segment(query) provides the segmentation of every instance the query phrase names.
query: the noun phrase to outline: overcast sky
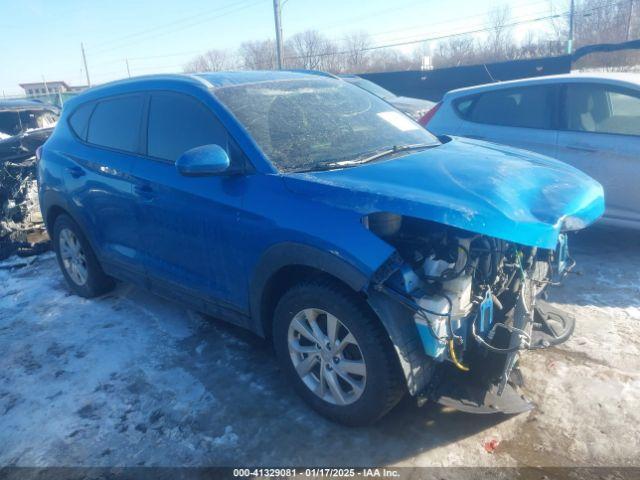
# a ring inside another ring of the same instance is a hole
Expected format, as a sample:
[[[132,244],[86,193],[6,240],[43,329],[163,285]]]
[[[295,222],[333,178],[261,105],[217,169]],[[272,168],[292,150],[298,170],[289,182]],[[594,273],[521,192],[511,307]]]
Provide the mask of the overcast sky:
[[[273,0],[182,0],[176,1],[142,0],[0,0],[0,29],[3,46],[0,50],[0,88],[7,96],[22,93],[18,83],[42,81],[43,74],[47,80],[63,80],[71,84],[85,84],[79,43],[85,43],[92,83],[100,83],[126,76],[125,58],[129,59],[132,75],[177,71],[192,57],[211,48],[235,50],[242,41],[274,38]],[[286,0],[282,10],[284,37],[308,29],[316,29],[332,38],[338,39],[348,32],[362,30],[371,34],[374,44],[394,43],[476,29],[486,25],[488,11],[497,6],[509,4],[514,21],[548,15],[551,11],[551,0],[325,0]],[[542,21],[519,26],[515,35],[521,35],[528,29],[538,30],[546,28]],[[566,0],[552,0],[556,10],[561,12]]]

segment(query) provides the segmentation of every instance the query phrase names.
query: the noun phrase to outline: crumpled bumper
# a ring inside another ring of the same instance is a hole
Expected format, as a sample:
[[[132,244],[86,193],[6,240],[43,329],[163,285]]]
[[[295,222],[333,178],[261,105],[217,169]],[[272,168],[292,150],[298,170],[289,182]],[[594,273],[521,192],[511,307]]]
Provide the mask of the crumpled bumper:
[[[573,333],[574,320],[540,299],[536,301],[535,309],[529,315],[521,309],[515,308],[512,324],[516,329],[498,329],[491,343],[498,348],[517,347],[509,354],[490,351],[477,344],[465,352],[464,361],[470,371],[462,371],[448,361],[437,361],[425,354],[420,339],[417,334],[413,316],[406,307],[391,301],[384,293],[370,292],[369,302],[388,329],[405,375],[409,392],[418,399],[419,404],[431,401],[469,413],[487,414],[492,413],[517,414],[531,410],[534,406],[519,392],[524,380],[517,367],[519,356],[523,350],[544,348],[564,342]],[[522,341],[521,331],[530,332],[526,342]]]

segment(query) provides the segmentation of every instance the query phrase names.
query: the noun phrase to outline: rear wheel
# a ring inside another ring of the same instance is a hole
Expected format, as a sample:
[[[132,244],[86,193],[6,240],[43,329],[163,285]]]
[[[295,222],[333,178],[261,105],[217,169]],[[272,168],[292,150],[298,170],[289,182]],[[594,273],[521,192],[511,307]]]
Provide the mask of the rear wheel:
[[[114,281],[104,273],[90,245],[78,226],[68,215],[62,214],[56,218],[53,230],[53,244],[59,265],[66,280],[71,289],[78,295],[89,298],[103,294],[112,289],[114,285]]]
[[[402,398],[405,388],[401,371],[389,338],[379,322],[361,303],[354,293],[334,282],[321,280],[295,286],[283,295],[276,308],[273,331],[273,340],[280,365],[299,393],[313,408],[323,415],[335,421],[350,425],[365,425],[374,422],[386,413]]]

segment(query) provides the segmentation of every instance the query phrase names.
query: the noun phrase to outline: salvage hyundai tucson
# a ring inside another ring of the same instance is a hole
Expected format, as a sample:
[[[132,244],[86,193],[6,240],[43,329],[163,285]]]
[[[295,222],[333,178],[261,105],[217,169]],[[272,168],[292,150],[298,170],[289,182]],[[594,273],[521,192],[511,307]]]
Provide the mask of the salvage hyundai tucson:
[[[198,311],[240,325],[272,341],[282,370],[300,395],[319,413],[344,424],[363,425],[381,418],[408,392],[420,402],[434,401],[467,411],[517,413],[532,407],[519,393],[518,357],[525,350],[554,345],[572,334],[574,320],[543,302],[543,291],[563,278],[573,266],[565,234],[593,223],[605,209],[601,185],[576,169],[543,156],[479,141],[435,136],[376,96],[345,82],[312,72],[240,72],[140,77],[93,88],[67,102],[55,131],[42,150],[38,166],[40,203],[64,277],[75,294],[90,298],[107,292],[117,279],[137,284]]]

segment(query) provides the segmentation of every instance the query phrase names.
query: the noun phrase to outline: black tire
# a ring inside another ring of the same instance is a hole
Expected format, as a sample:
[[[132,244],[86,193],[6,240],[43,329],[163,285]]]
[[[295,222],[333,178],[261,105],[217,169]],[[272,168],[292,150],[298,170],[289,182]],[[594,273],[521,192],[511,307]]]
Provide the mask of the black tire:
[[[67,214],[61,214],[56,218],[53,229],[53,245],[60,268],[71,290],[78,295],[83,297],[90,298],[101,295],[111,290],[115,285],[114,280],[105,274],[100,265],[89,243],[78,225]],[[84,254],[86,268],[88,273],[86,282],[80,284],[72,278],[64,264],[60,245],[61,241],[60,234],[66,229],[70,230],[78,240]]]
[[[320,279],[294,286],[283,295],[276,307],[273,326],[273,340],[275,349],[281,368],[293,385],[299,395],[315,410],[331,420],[350,426],[363,426],[373,423],[382,417],[398,403],[406,391],[406,386],[395,351],[386,332],[377,318],[370,313],[361,300],[351,291],[330,279]],[[358,399],[347,405],[335,405],[317,396],[302,380],[296,371],[289,352],[288,341],[289,326],[295,315],[307,308],[321,309],[335,316],[355,337],[366,365],[366,381],[364,390]]]

